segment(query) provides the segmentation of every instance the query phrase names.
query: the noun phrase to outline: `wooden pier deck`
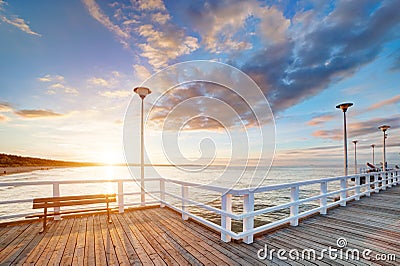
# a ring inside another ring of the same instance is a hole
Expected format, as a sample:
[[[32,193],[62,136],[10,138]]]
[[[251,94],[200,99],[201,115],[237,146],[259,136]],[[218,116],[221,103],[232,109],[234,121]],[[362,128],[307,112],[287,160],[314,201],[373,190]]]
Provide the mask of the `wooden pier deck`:
[[[122,214],[112,214],[112,224],[106,223],[106,215],[90,215],[77,218],[66,218],[60,221],[52,222],[45,234],[39,234],[42,224],[35,222],[0,227],[0,265],[143,265],[292,265],[399,265],[400,259],[400,185],[380,193],[372,194],[370,198],[365,197],[358,201],[349,202],[347,207],[342,207],[331,210],[327,215],[308,218],[296,227],[286,227],[266,235],[255,238],[254,243],[250,244],[233,242],[225,243],[220,240],[220,235],[192,221],[183,221],[180,215],[166,208],[156,208],[126,212]],[[329,247],[337,248],[337,239],[341,237],[347,239],[347,245],[344,249],[372,250],[371,259],[377,254],[395,254],[396,261],[369,261],[362,258],[358,260],[332,259],[326,252],[321,260],[306,259],[294,260],[281,260],[274,252],[272,259],[259,260],[256,253],[267,245],[269,250],[274,249],[297,250],[301,253],[305,249],[315,249],[318,256],[321,250]]]

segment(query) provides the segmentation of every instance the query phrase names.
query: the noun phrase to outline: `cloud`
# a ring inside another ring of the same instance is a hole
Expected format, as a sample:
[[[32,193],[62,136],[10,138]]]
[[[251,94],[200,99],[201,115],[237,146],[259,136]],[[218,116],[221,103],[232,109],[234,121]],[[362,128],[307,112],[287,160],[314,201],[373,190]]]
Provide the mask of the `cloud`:
[[[390,125],[392,128],[396,128],[400,127],[400,117],[395,116],[388,118],[376,118],[365,121],[354,123],[348,124],[348,135],[352,138],[365,136],[371,134],[378,134],[379,132],[378,127],[384,124]],[[335,140],[339,140],[343,139],[343,129],[339,128],[334,129],[326,130],[317,130],[311,134],[316,137]]]
[[[55,89],[63,89],[65,86],[63,84],[59,83],[57,83],[50,85],[50,87],[48,88]]]
[[[398,49],[388,57],[393,58],[393,62],[391,67],[390,70],[395,71],[399,71],[400,69],[400,49]]]
[[[381,108],[382,107],[394,104],[400,102],[400,95],[397,95],[389,99],[382,101],[376,103],[367,108],[368,112],[369,111]]]
[[[128,20],[122,21],[124,22],[121,24],[125,25],[138,24],[141,22],[135,19],[130,19]]]
[[[104,97],[111,98],[126,98],[132,96],[132,92],[128,90],[116,90],[114,91],[109,91],[99,92],[99,96],[100,95]]]
[[[263,44],[279,43],[286,40],[287,31],[290,25],[290,20],[285,18],[281,12],[272,6],[267,6],[257,1],[253,0],[251,1],[229,1],[207,2],[200,9],[196,6],[190,6],[182,11],[186,13],[185,17],[192,26],[202,36],[202,43],[206,49],[214,53],[228,53],[251,49],[253,47],[251,39],[256,36],[260,39]]]
[[[4,102],[0,102],[0,112],[11,112],[13,111],[13,107],[8,103]]]
[[[327,154],[326,150],[327,151],[334,151],[343,147],[342,145],[333,145],[329,146],[322,146],[312,147],[300,149],[291,150],[281,151],[280,154],[287,155],[294,155],[299,156],[297,155],[313,154],[317,155],[318,154]]]
[[[4,6],[6,3],[2,0],[0,0],[0,11],[3,11],[4,10]]]
[[[320,138],[323,138],[335,140],[340,140],[343,138],[342,131],[339,129],[334,129],[332,130],[318,130],[312,133],[312,136]]]
[[[4,122],[9,121],[9,118],[6,116],[0,114],[0,122]]]
[[[169,14],[158,12],[159,13],[152,14],[151,17],[152,21],[153,21],[160,24],[164,24],[170,20],[171,18]]]
[[[137,4],[139,9],[142,10],[162,10],[160,11],[166,10],[165,6],[162,0],[140,0],[135,3]]]
[[[53,75],[47,74],[42,77],[38,78],[37,80],[44,83],[49,83],[50,85],[46,88],[48,88],[46,92],[47,95],[54,95],[58,93],[56,92],[62,90],[62,91],[67,94],[78,95],[79,91],[75,88],[70,87],[66,85],[65,77],[61,75]]]
[[[331,120],[336,116],[332,114],[324,114],[326,115],[322,115],[314,117],[309,121],[308,120],[307,125],[313,126],[317,126],[321,125],[326,122]]]
[[[228,57],[228,63],[236,66],[254,79],[268,99],[275,114],[283,111],[325,90],[332,84],[351,76],[362,67],[375,60],[382,53],[384,45],[397,37],[393,32],[399,27],[400,19],[396,12],[400,7],[400,1],[383,1],[379,3],[372,3],[368,1],[339,1],[335,5],[331,5],[326,2],[311,2],[306,7],[302,2],[292,9],[296,12],[290,20],[282,8],[278,5],[272,4],[266,5],[256,1],[242,1],[232,2],[222,1],[214,2],[210,1],[201,6],[195,3],[188,2],[178,11],[200,36],[201,43],[208,51],[220,54],[222,58]],[[316,118],[309,123],[315,125],[323,123]],[[322,117],[322,119],[331,119],[331,117]]]
[[[64,91],[65,93],[69,94],[78,95],[79,93],[79,91],[75,88],[70,87],[66,87]]]
[[[256,120],[254,113],[259,106],[251,106],[236,92],[220,85],[212,83],[196,82],[191,82],[180,86],[175,87],[162,95],[153,105],[151,110],[149,123],[155,128],[161,128],[164,130],[175,130],[179,128],[186,130],[196,130],[200,129],[209,130],[221,130],[225,128],[235,128],[242,129],[246,127],[254,126]],[[264,104],[261,108],[265,108]]]
[[[46,92],[47,95],[55,95],[56,94],[56,90],[52,89],[48,89]]]
[[[89,12],[90,15],[99,22],[112,32],[116,34],[118,36],[123,39],[127,39],[129,38],[129,34],[128,34],[122,30],[119,26],[114,24],[109,18],[108,16],[104,14],[95,0],[82,0],[82,1]]]
[[[182,55],[189,54],[199,48],[197,38],[189,36],[185,36],[184,31],[172,25],[165,25],[163,31],[155,29],[153,25],[149,24],[144,24],[146,25],[139,26],[137,30],[138,34],[146,39],[146,43],[137,44],[142,51],[141,56],[145,57],[154,68],[159,69],[167,66],[169,61],[177,58]]]
[[[134,73],[137,78],[138,78],[139,82],[142,82],[151,76],[151,74],[149,70],[145,67],[141,65],[135,64],[134,66],[133,64]]]
[[[37,79],[41,82],[63,82],[65,78],[63,76],[59,75],[53,75],[47,74],[44,76]]]
[[[11,25],[16,27],[22,31],[28,34],[33,35],[40,37],[41,37],[41,35],[31,30],[28,24],[21,18],[15,17],[11,19],[9,19],[2,15],[1,20]],[[0,9],[2,5],[0,3]]]
[[[208,1],[204,3],[189,1],[182,2],[171,16],[162,1],[135,1],[123,4],[119,3],[109,6],[107,10],[111,9],[114,16],[107,17],[95,2],[86,0],[86,7],[93,6],[91,14],[108,27],[115,30],[113,25],[126,34],[116,34],[120,39],[124,39],[140,57],[137,61],[146,60],[155,71],[197,51],[200,57],[204,52],[213,52],[212,57],[236,66],[254,79],[267,97],[275,114],[279,113],[327,89],[330,85],[350,77],[364,66],[372,62],[382,55],[383,48],[397,37],[395,33],[400,24],[400,17],[396,12],[400,7],[400,2],[387,0],[377,1],[338,1],[333,4],[329,1],[313,1],[299,2],[288,10],[283,1],[262,3],[256,0],[242,1]],[[185,21],[190,27],[184,27],[174,21]]]
[[[106,80],[102,78],[98,78],[94,77],[89,79],[88,80],[89,85],[96,86],[109,87],[110,85],[110,83]]]
[[[39,118],[56,117],[60,117],[64,115],[62,114],[56,113],[50,110],[47,110],[40,109],[36,110],[16,110],[14,113],[19,116],[25,118],[30,118],[28,119],[35,118]]]
[[[148,63],[156,69],[166,67],[171,60],[174,60],[183,55],[189,54],[199,48],[198,41],[196,37],[185,35],[185,29],[171,22],[171,16],[167,11],[163,2],[159,0],[141,1],[133,1],[129,4],[116,3],[109,6],[113,9],[114,16],[112,17],[113,21],[103,12],[98,4],[93,0],[82,0],[90,15],[115,34],[119,39],[125,48],[133,47],[136,53],[138,47],[140,56],[148,60]]]
[[[332,10],[332,6],[324,6],[318,9],[299,12],[293,17],[287,40],[278,44],[273,44],[267,49],[259,50],[244,63],[241,69],[251,76],[260,85],[270,101],[275,112],[284,110],[317,94],[329,87],[329,85],[351,76],[361,67],[375,60],[382,50],[385,44],[394,38],[393,31],[400,25],[400,17],[395,13],[400,7],[400,1],[382,1],[381,4],[371,3],[367,1],[340,1]]]
[[[92,77],[87,80],[88,87],[97,90],[99,95],[110,98],[121,98],[126,97],[127,94],[131,94],[134,92],[130,91],[121,90],[121,88],[132,88],[132,82],[131,77],[117,71],[113,71],[110,73],[103,76],[105,77]]]

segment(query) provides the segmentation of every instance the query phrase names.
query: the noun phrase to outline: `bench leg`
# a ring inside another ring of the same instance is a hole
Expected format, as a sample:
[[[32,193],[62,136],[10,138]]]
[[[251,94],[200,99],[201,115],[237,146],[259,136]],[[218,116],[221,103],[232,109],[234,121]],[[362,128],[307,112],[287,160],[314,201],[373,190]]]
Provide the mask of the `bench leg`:
[[[112,223],[110,215],[110,204],[108,202],[108,197],[107,199],[107,213],[108,223]]]
[[[43,233],[45,231],[46,227],[47,213],[47,208],[44,208],[44,212],[43,223],[43,227],[41,231],[38,233]]]
[[[107,210],[108,214],[108,223],[112,223],[112,221],[110,216],[110,212],[111,211]]]
[[[108,219],[108,223],[112,223],[110,215],[110,211],[108,199],[107,200],[107,211]]]

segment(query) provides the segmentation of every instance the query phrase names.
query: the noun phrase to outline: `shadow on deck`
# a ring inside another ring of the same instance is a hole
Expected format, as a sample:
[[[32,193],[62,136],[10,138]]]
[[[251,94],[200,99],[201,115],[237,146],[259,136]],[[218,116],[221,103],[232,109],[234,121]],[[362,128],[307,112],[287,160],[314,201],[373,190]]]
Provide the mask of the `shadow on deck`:
[[[253,244],[237,243],[225,243],[220,240],[220,235],[192,221],[183,221],[180,215],[166,208],[158,208],[130,211],[120,214],[112,214],[112,224],[106,223],[106,215],[90,215],[79,217],[66,218],[60,221],[53,221],[45,233],[39,234],[42,224],[38,222],[25,223],[0,227],[0,265],[34,264],[39,265],[124,265],[136,264],[157,265],[257,265],[311,265],[396,265],[396,261],[377,261],[364,259],[361,254],[364,249],[371,249],[369,256],[372,260],[379,254],[395,254],[398,266],[400,259],[400,187],[396,186],[378,194],[372,194],[370,198],[363,198],[359,201],[350,202],[347,207],[336,208],[324,216],[318,216],[307,219],[295,227],[287,227],[266,235],[256,238]],[[342,260],[339,252],[333,253],[337,258],[331,257],[326,251],[319,260],[322,250],[331,247],[340,250],[337,245],[337,238],[344,238],[348,243],[342,250]],[[317,259],[310,258],[291,260],[289,254],[295,255],[297,250],[301,256],[303,249],[315,249]],[[359,249],[361,260],[350,259],[346,260],[345,252],[350,249]],[[275,249],[270,259],[269,254],[265,260],[258,259],[257,253],[260,249],[264,249],[266,244],[269,252]],[[287,252],[279,258],[277,253],[280,248]],[[285,257],[289,260],[281,260]]]

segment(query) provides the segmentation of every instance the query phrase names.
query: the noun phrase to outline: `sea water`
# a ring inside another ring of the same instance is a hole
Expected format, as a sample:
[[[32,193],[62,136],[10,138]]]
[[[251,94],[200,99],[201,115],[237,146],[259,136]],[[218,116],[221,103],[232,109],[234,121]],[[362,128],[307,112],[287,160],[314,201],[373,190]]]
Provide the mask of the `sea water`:
[[[239,166],[228,168],[221,166],[210,166],[204,169],[193,166],[178,167],[172,166],[157,166],[153,167],[147,166],[145,170],[145,178],[161,177],[206,185],[219,186],[227,188],[242,188],[281,184],[328,177],[338,176],[342,174],[342,169],[338,167],[273,167],[268,171],[268,167],[243,167]],[[125,179],[140,180],[140,167],[134,166],[129,168],[125,166],[98,166],[92,167],[57,168],[53,169],[36,171],[5,176],[0,177],[0,182],[37,181],[89,180],[102,180]],[[11,186],[0,187],[0,201],[27,199],[42,197],[49,197],[53,195],[52,185]],[[117,183],[104,182],[106,183],[72,184],[60,184],[60,195],[73,195],[111,193],[118,193]],[[255,210],[290,202],[290,188],[263,193],[256,193],[255,198]],[[201,203],[213,206],[217,208],[221,208],[221,193],[214,192],[200,187],[189,187],[189,199]],[[32,212],[32,202],[11,204],[0,204],[0,222],[7,221],[1,217],[15,214]],[[289,210],[285,209],[256,217],[255,224],[263,224],[289,216]],[[192,204],[188,210],[198,215],[217,223],[221,222],[220,217],[214,213]],[[159,199],[159,181],[145,182],[146,189],[149,193],[146,199],[155,201]],[[319,184],[301,187],[300,198],[310,197],[319,194]],[[167,182],[165,191],[180,196],[181,194],[181,186]],[[243,210],[243,197],[233,197],[233,211],[239,213]],[[133,182],[125,182],[124,187],[124,193],[140,192],[140,188]],[[300,211],[304,211],[318,206],[318,201],[313,201],[300,206]],[[140,195],[125,196],[125,204],[139,202]],[[170,196],[166,196],[166,201],[180,207],[180,200]],[[334,182],[328,186],[329,191],[339,189],[339,182]]]

